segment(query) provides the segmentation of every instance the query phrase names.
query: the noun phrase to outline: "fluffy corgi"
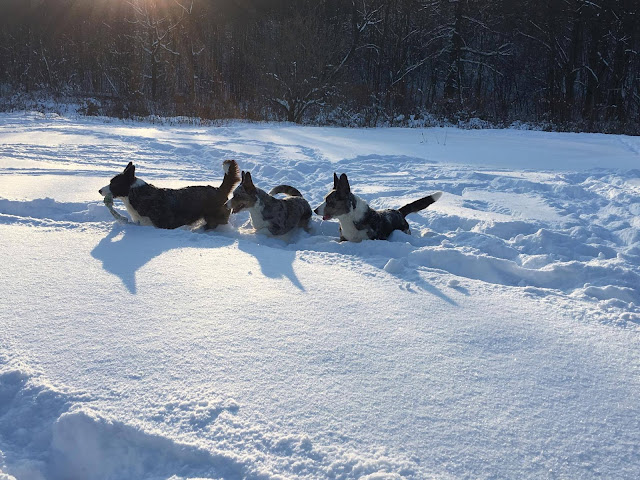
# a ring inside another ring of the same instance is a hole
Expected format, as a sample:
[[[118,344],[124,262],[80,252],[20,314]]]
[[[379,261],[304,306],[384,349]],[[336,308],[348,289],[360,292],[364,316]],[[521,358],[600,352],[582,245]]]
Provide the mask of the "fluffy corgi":
[[[114,198],[118,198],[122,200],[133,222],[143,225],[148,225],[166,229],[172,229],[185,225],[190,225],[202,219],[206,222],[205,229],[213,229],[218,225],[227,223],[231,211],[225,206],[228,196],[240,179],[238,164],[233,160],[223,161],[224,177],[222,183],[219,187],[205,186],[190,186],[178,189],[159,188],[145,182],[135,176],[135,167],[132,162],[127,165],[123,172],[113,177],[108,185],[100,189],[99,193],[104,196],[110,195]]]
[[[251,173],[242,171],[241,176],[241,182],[235,189],[231,198],[226,205],[231,209],[232,213],[237,213],[245,209],[249,211],[252,225],[256,231],[267,229],[272,236],[279,236],[287,233],[296,227],[307,228],[312,214],[311,207],[298,190],[290,186],[282,185],[275,187],[268,193],[256,187],[253,183]],[[285,193],[287,197],[280,199],[273,196],[279,193]]]
[[[442,192],[437,192],[408,204],[398,209],[374,210],[362,199],[351,193],[350,187],[347,177],[344,173],[339,178],[334,172],[334,188],[327,195],[324,202],[313,211],[327,220],[334,218],[338,219],[340,226],[340,240],[359,242],[366,239],[375,239],[386,240],[394,230],[400,230],[410,235],[409,225],[405,219],[406,215],[422,210],[435,202],[442,196]]]

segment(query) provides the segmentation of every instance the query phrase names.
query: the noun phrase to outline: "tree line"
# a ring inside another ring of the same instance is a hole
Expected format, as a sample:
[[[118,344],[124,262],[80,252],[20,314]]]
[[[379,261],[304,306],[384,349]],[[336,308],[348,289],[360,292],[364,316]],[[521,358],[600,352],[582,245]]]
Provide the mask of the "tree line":
[[[43,93],[85,99],[86,112],[118,116],[181,115],[214,118],[278,119],[301,123],[371,126],[447,120],[453,122],[477,118],[502,126],[517,121],[568,130],[640,133],[640,0],[0,0],[0,92],[5,99],[17,94]]]

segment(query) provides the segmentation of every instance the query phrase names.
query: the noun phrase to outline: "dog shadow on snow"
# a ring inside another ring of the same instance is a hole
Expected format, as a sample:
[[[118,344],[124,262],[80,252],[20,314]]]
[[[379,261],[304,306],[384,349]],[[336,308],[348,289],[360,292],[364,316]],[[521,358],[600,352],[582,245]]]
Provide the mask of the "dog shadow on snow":
[[[154,230],[155,235],[149,236],[151,227],[144,227],[114,224],[111,230],[94,248],[91,252],[92,257],[102,262],[104,270],[118,277],[126,289],[132,294],[137,294],[136,274],[138,270],[159,255],[176,248],[216,248],[231,245],[237,242],[238,249],[242,252],[253,256],[257,261],[263,276],[270,279],[288,279],[295,288],[302,292],[307,291],[295,272],[294,263],[300,249],[296,248],[297,240],[303,240],[304,250],[331,253],[340,253],[351,256],[382,270],[398,279],[400,289],[412,293],[426,292],[437,297],[450,304],[456,306],[457,302],[443,291],[431,283],[410,266],[403,263],[397,268],[384,268],[385,250],[377,255],[361,255],[362,244],[346,242],[337,243],[337,226],[325,222],[322,227],[315,226],[309,234],[302,234],[306,240],[295,237],[287,240],[273,238],[253,233],[239,233],[231,225],[229,230],[217,230],[211,235],[204,235],[198,231],[190,232],[183,229],[171,230]],[[468,296],[468,291],[462,287],[453,288]],[[387,249],[387,243],[377,245]]]
[[[233,244],[233,240],[223,236],[216,236],[214,245],[209,242],[200,242],[201,237],[196,234],[183,229],[169,230],[154,230],[161,233],[150,237],[149,230],[153,227],[143,227],[132,225],[126,225],[114,224],[110,232],[94,248],[91,252],[92,257],[102,262],[104,270],[118,277],[126,289],[132,294],[137,294],[137,286],[136,277],[137,271],[153,259],[163,253],[176,248],[214,248]]]
[[[312,235],[332,239],[328,242],[319,242],[313,250],[344,254],[364,263],[372,266],[382,272],[395,278],[399,283],[399,289],[414,294],[426,292],[454,306],[458,306],[457,302],[441,289],[434,285],[418,271],[418,267],[409,263],[405,257],[414,249],[420,247],[424,240],[419,237],[407,235],[401,232],[394,232],[388,241],[378,240],[366,240],[360,243],[346,242],[338,242],[339,230],[337,222],[315,222],[312,227]],[[463,287],[456,286],[452,289],[469,296],[468,290]]]
[[[396,269],[384,268],[385,253],[376,253],[375,249],[379,248],[388,253],[388,247],[393,248],[394,242],[377,241],[370,245],[364,243],[338,242],[339,233],[337,224],[328,222],[312,222],[309,232],[297,231],[288,236],[277,238],[269,237],[262,234],[243,234],[238,241],[238,249],[254,256],[258,261],[263,275],[268,278],[287,278],[297,288],[303,292],[307,291],[296,275],[293,265],[300,251],[336,253],[341,253],[362,262],[384,271],[397,279],[400,283],[399,288],[410,293],[418,294],[422,291],[430,294],[454,306],[459,305],[456,301],[439,288],[431,283],[413,267],[404,262],[400,262],[400,267]],[[463,287],[456,286],[452,289],[468,296],[468,291]],[[371,253],[372,245],[374,255],[363,255],[363,251]]]
[[[292,285],[302,292],[307,291],[304,287],[295,272],[293,266],[296,256],[297,250],[290,250],[283,247],[284,241],[280,246],[274,239],[264,236],[258,241],[239,239],[238,244],[239,250],[255,257],[259,264],[262,274],[266,277],[271,279],[286,278],[290,281]],[[268,245],[269,248],[260,248]],[[266,244],[264,246],[262,240]]]
[[[111,230],[94,248],[91,252],[92,257],[102,262],[104,270],[118,277],[126,289],[132,294],[137,294],[136,274],[138,270],[156,257],[175,248],[216,248],[230,245],[237,241],[239,250],[255,257],[264,276],[271,279],[286,278],[300,291],[306,291],[292,267],[297,252],[278,247],[284,242],[265,237],[260,240],[237,238],[237,235],[229,235],[223,230],[214,235],[203,235],[199,231],[189,232],[183,229],[171,230],[154,230],[155,235],[149,237],[149,227],[115,224]],[[262,248],[264,245],[271,248]]]

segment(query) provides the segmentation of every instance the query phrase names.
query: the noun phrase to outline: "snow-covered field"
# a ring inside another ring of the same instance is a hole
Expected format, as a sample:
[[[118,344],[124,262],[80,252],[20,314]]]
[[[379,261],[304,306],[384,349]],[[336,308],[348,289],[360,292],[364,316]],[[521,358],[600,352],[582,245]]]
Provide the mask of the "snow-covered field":
[[[0,117],[0,479],[30,480],[211,478],[218,479],[520,479],[640,479],[640,138],[509,130],[381,129],[359,130],[239,123],[215,127],[173,126],[16,113]],[[387,242],[337,243],[338,224],[314,218],[310,233],[299,232],[284,240],[253,234],[246,213],[232,217],[232,224],[213,232],[184,229],[169,231],[114,223],[97,190],[132,159],[140,178],[160,186],[219,183],[225,158],[235,158],[261,188],[290,182],[316,206],[332,184],[333,171],[348,173],[353,191],[377,207],[396,207],[436,190],[446,192],[436,205],[409,217],[413,236],[397,233]]]

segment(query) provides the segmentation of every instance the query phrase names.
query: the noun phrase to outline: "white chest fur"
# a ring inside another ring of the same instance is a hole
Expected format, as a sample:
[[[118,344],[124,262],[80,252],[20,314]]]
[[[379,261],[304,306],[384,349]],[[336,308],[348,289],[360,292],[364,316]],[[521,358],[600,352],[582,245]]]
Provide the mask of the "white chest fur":
[[[140,225],[149,226],[153,226],[153,222],[148,217],[140,215],[133,207],[130,203],[128,197],[121,197],[122,200],[125,206],[127,211],[131,217],[132,221]]]
[[[338,218],[340,224],[342,236],[348,241],[357,242],[368,239],[367,230],[359,230],[356,228],[352,219],[348,218],[348,215],[345,215]]]
[[[356,202],[355,208],[348,213],[337,217],[340,224],[342,235],[347,241],[359,242],[363,240],[369,239],[366,228],[365,230],[358,230],[355,226],[354,222],[361,220],[367,211],[368,209],[368,204],[360,198],[354,195]]]
[[[248,209],[250,214],[251,222],[253,227],[256,231],[264,229],[269,227],[269,223],[264,220],[263,213],[263,206],[259,199],[254,206]]]

